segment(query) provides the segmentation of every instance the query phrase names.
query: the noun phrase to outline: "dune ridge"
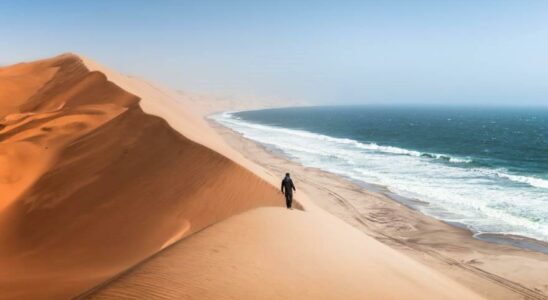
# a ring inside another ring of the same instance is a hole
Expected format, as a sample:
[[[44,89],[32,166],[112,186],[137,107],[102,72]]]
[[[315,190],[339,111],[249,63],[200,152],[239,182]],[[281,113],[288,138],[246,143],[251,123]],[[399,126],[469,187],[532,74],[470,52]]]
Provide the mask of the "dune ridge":
[[[0,169],[0,281],[1,299],[57,299],[70,298],[113,276],[188,234],[236,213],[258,206],[281,204],[272,186],[222,155],[190,140],[171,128],[164,119],[144,113],[139,104],[139,97],[120,88],[99,71],[90,71],[79,56],[68,54],[49,59],[0,69],[0,83],[13,74],[17,74],[19,81],[32,80],[34,89],[31,96],[26,85],[8,85],[8,90],[1,93],[1,104],[15,98],[18,105],[13,105],[0,116],[0,159],[3,163]]]

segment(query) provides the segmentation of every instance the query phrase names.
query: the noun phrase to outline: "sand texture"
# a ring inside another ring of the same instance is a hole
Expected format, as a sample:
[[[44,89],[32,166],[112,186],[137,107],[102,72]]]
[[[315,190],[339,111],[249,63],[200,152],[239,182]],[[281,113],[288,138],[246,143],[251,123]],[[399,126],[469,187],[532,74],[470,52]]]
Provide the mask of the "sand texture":
[[[208,228],[173,246],[97,291],[88,295],[88,299],[480,299],[475,295],[438,273],[417,263],[332,217],[318,213],[312,213],[297,211],[286,211],[276,208],[260,208],[236,216]]]

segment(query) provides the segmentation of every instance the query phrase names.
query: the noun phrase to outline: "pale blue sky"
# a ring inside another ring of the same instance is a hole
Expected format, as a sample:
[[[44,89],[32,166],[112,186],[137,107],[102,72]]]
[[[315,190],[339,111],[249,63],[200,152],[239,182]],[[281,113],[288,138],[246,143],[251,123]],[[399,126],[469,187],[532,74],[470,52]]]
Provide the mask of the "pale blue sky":
[[[510,104],[548,105],[548,1],[319,1],[91,1],[0,1],[0,65],[48,56],[69,51],[80,53],[125,73],[134,74],[160,82],[174,88],[225,94],[310,100],[320,103],[381,103]]]

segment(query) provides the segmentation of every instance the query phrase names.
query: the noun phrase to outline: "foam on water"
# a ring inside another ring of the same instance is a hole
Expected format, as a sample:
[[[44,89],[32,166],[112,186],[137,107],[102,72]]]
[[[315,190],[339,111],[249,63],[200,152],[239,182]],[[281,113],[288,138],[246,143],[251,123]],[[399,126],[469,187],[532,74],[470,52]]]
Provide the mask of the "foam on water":
[[[428,205],[417,207],[422,212],[445,221],[462,223],[477,233],[490,233],[519,235],[548,242],[548,182],[544,179],[513,174],[504,169],[492,169],[480,167],[471,167],[473,160],[467,157],[455,157],[439,153],[426,153],[394,147],[362,142],[345,138],[337,138],[305,131],[252,123],[236,118],[230,113],[224,113],[210,117],[250,139],[269,146],[274,147],[305,166],[314,167],[356,180],[385,186],[395,193],[428,202]]]

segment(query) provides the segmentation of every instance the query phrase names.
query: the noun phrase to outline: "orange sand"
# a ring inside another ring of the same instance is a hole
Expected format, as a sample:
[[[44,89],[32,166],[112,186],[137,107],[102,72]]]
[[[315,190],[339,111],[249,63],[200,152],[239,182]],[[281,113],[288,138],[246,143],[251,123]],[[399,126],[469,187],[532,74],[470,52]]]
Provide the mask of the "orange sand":
[[[78,57],[69,54],[28,65],[30,81],[40,81],[35,74],[47,74],[49,79],[39,77],[45,83],[29,97],[26,84],[20,86],[21,91],[10,85],[6,93],[21,101],[20,105],[11,109],[10,114],[1,116],[0,147],[0,188],[0,299],[50,299],[69,298],[109,278],[184,236],[236,213],[258,206],[281,204],[277,192],[272,186],[223,156],[189,140],[168,126],[164,120],[144,113],[138,104],[139,98],[123,90],[111,82],[101,72],[90,72]],[[0,69],[0,74],[20,73],[19,67]],[[26,80],[23,73],[17,80]],[[49,70],[56,71],[52,78]]]

